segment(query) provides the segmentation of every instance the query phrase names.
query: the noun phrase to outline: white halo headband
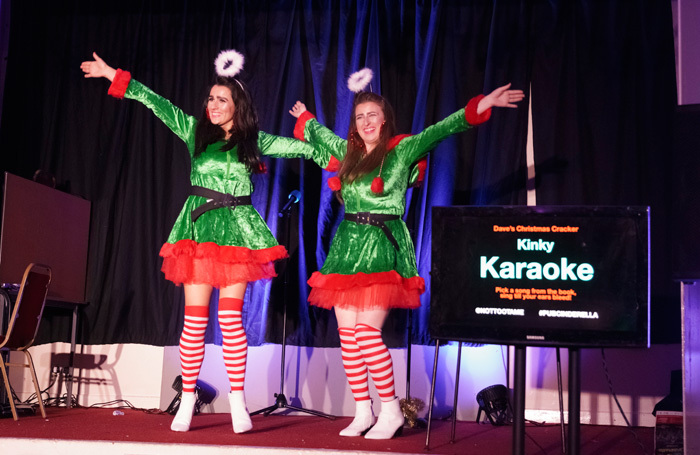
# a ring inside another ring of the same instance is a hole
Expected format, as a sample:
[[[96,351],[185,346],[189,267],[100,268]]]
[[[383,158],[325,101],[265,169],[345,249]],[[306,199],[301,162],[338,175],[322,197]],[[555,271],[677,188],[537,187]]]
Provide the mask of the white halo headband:
[[[348,78],[347,85],[352,92],[357,93],[363,91],[370,84],[373,77],[373,73],[371,69],[367,68],[364,68],[354,73]]]
[[[221,51],[215,61],[215,66],[217,75],[227,77],[234,77],[242,70],[245,60],[243,55],[235,50],[224,50],[226,51]]]

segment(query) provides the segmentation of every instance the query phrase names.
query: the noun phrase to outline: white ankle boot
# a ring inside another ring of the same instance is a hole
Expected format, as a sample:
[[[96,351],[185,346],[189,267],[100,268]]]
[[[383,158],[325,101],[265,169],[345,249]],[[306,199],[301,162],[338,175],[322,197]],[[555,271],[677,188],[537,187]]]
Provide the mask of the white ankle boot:
[[[195,392],[183,392],[181,396],[180,404],[177,412],[171,424],[171,431],[185,432],[189,430],[194,411],[196,400]]]
[[[232,420],[233,429],[235,433],[243,433],[252,429],[252,422],[246,406],[244,391],[231,391],[228,396],[229,398],[230,409]]]
[[[365,436],[366,439],[390,439],[401,434],[404,423],[404,415],[400,408],[399,398],[395,397],[392,401],[381,403],[381,410],[376,423]]]
[[[339,434],[341,436],[355,437],[363,435],[371,428],[375,421],[375,417],[372,408],[372,404],[371,400],[364,400],[360,401],[356,401],[356,410],[354,419],[349,426],[342,430]]]

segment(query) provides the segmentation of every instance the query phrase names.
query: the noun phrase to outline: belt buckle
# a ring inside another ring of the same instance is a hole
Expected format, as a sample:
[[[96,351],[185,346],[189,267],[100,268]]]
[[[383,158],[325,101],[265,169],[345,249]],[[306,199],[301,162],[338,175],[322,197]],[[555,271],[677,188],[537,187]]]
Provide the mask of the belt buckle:
[[[370,224],[370,212],[359,212],[357,213],[358,217],[358,222],[359,220],[361,224]]]

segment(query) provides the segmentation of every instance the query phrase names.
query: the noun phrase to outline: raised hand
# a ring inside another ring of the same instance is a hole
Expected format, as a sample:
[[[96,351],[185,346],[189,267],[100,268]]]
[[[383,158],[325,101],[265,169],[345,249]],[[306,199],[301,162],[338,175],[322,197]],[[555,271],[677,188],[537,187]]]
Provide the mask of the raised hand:
[[[293,107],[289,110],[289,113],[296,118],[299,118],[301,114],[307,110],[305,104],[299,101],[297,101]]]
[[[91,78],[104,77],[112,81],[116,73],[115,69],[111,67],[94,52],[92,53],[94,61],[85,61],[81,63],[81,69],[85,74],[85,78]]]
[[[477,108],[477,114],[480,114],[492,107],[500,107],[515,108],[517,107],[516,103],[520,102],[525,96],[523,90],[510,90],[511,83],[509,83],[494,90],[489,94],[482,98]]]

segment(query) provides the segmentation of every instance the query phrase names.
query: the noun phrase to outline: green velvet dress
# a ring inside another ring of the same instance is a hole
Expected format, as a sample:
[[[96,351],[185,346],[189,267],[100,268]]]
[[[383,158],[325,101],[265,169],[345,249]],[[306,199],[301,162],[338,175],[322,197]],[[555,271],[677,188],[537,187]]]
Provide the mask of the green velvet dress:
[[[207,201],[204,197],[190,195],[185,202],[166,242],[159,253],[164,259],[162,269],[167,279],[179,285],[183,283],[207,283],[219,288],[238,283],[270,278],[275,276],[274,261],[287,257],[287,250],[278,244],[265,222],[252,205],[242,205],[234,208],[224,207],[205,212],[193,223],[191,219],[191,211]],[[200,155],[194,156],[197,119],[184,113],[168,101],[137,81],[131,79],[127,72],[120,72],[112,85],[125,87],[124,97],[139,101],[153,111],[187,146],[192,161],[190,178],[192,184],[236,196],[250,196],[254,188],[249,173],[244,164],[238,161],[237,148],[225,152],[221,152],[222,142],[212,144]],[[328,155],[325,160],[310,146],[294,139],[275,136],[260,131],[258,145],[264,155],[287,158],[311,158],[324,168],[328,163]],[[114,89],[110,87],[110,94],[114,94]],[[119,97],[119,88],[115,96]]]
[[[401,218],[405,210],[405,194],[410,181],[413,164],[437,146],[440,141],[453,134],[467,130],[470,125],[467,121],[469,110],[462,109],[418,134],[390,141],[389,150],[381,167],[381,176],[384,182],[383,192],[377,195],[371,191],[372,182],[380,173],[380,167],[351,183],[342,182],[341,192],[346,213],[368,212],[382,214],[398,215],[399,219],[386,222],[400,248],[395,248],[379,227],[342,220],[333,239],[326,261],[320,271],[313,273],[308,282],[312,289],[308,301],[313,305],[325,308],[339,307],[359,310],[398,308],[415,308],[420,306],[420,296],[424,291],[424,280],[418,275],[414,247],[405,223]],[[303,138],[320,151],[331,154],[341,162],[347,151],[347,142],[322,125],[311,114],[298,118],[296,133],[298,138],[303,126]],[[473,123],[479,123],[489,117],[482,114],[483,119]]]

